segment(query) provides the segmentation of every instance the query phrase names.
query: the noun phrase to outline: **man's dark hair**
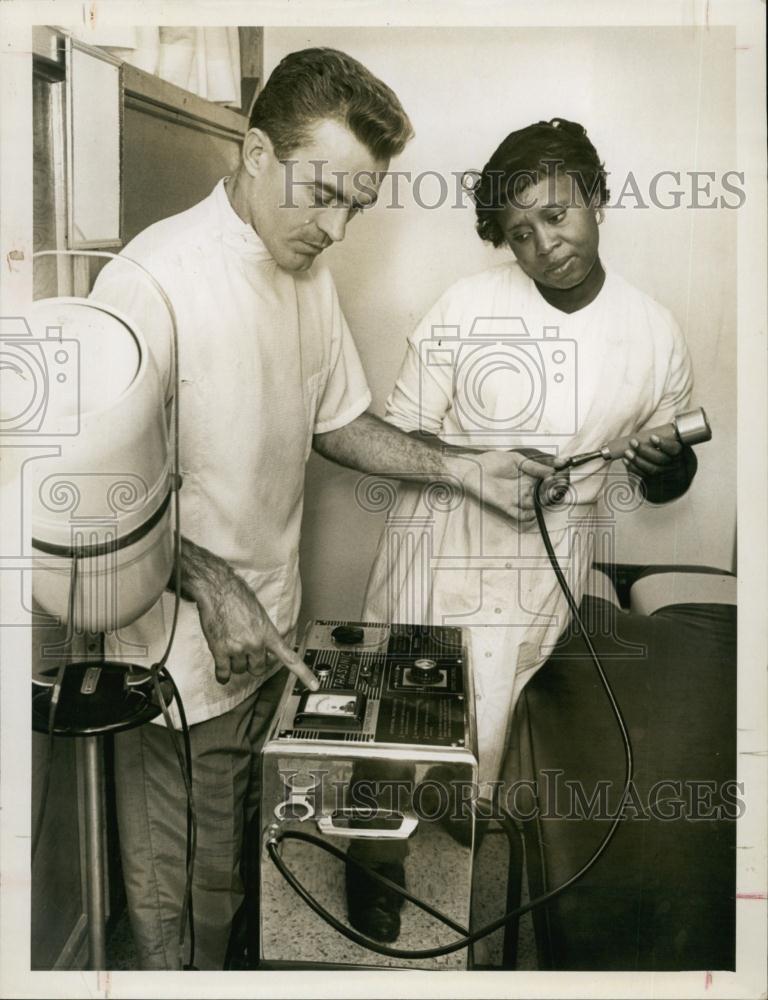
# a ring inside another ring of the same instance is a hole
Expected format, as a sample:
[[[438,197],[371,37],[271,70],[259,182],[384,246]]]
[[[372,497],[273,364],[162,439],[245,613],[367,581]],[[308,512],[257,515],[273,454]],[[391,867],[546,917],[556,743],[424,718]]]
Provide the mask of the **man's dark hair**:
[[[476,229],[481,238],[497,247],[505,242],[500,215],[526,188],[553,176],[567,176],[572,182],[571,190],[574,197],[577,189],[588,202],[597,196],[599,205],[605,204],[609,196],[606,171],[582,124],[556,118],[547,122],[541,121],[509,134],[493,153],[472,190],[476,212]]]
[[[356,60],[343,52],[328,48],[311,48],[287,54],[274,70],[253,105],[248,127],[261,129],[269,136],[278,159],[287,159],[295,149],[309,140],[312,128],[319,120],[332,119],[347,127],[376,159],[388,159],[401,152],[413,133],[411,124],[394,92]]]

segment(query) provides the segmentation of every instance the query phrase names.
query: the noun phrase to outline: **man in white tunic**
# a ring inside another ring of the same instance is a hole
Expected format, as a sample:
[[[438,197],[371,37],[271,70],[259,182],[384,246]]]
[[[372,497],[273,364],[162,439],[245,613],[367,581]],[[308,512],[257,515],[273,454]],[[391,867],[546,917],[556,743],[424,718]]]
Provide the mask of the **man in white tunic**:
[[[244,897],[239,865],[244,822],[256,803],[258,784],[251,765],[285,681],[284,664],[312,687],[317,682],[291,649],[300,601],[298,556],[305,462],[313,445],[324,456],[367,472],[414,475],[426,483],[453,474],[452,458],[366,413],[371,396],[330,276],[315,258],[343,235],[356,212],[373,204],[391,156],[403,151],[411,126],[394,93],[348,55],[319,48],[291,54],[282,61],[255,102],[238,169],[199,204],[142,232],[123,252],[153,273],[168,295],[178,318],[181,428],[183,601],[169,667],[180,691],[190,728],[198,832],[192,896],[198,969],[222,968],[233,916]],[[132,927],[142,969],[179,968],[185,872],[186,797],[173,744],[163,725],[150,725],[116,736],[116,777],[122,860]],[[155,290],[129,266],[115,260],[104,269],[91,294],[122,309],[143,332],[171,393],[169,315]],[[486,501],[511,514],[530,516],[533,477],[547,476],[548,468],[515,455],[481,455]],[[169,595],[119,638],[148,647],[146,663],[156,660],[167,639],[174,599]]]

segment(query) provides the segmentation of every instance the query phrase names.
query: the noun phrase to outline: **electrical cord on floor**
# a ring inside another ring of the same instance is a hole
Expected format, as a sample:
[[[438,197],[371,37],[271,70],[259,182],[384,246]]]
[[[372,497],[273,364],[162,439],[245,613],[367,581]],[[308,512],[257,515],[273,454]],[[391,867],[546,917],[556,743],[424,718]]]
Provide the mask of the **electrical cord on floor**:
[[[535,514],[549,560],[591,657],[617,722],[625,750],[625,780],[622,794],[608,831],[589,859],[564,882],[532,899],[471,934],[467,934],[445,915],[414,897],[401,886],[355,860],[355,866],[364,871],[366,875],[412,902],[463,936],[450,944],[431,948],[409,950],[388,947],[353,931],[325,909],[300,882],[281,857],[278,845],[285,840],[304,841],[346,861],[351,860],[346,853],[315,836],[297,831],[275,831],[268,836],[266,846],[269,856],[284,878],[311,909],[343,936],[371,951],[383,956],[400,959],[428,959],[447,955],[471,945],[533,909],[550,902],[576,883],[591,869],[604,852],[621,822],[623,810],[631,785],[634,769],[632,745],[625,720],[589,635],[579,613],[578,607],[557,560],[544,519],[539,491],[534,490]]]
[[[293,839],[310,843],[321,847],[338,859],[349,863],[387,888],[396,892],[408,901],[463,936],[467,936],[469,931],[448,916],[407,891],[403,886],[389,879],[332,845],[310,835],[296,831],[285,834],[281,839]],[[330,914],[307,892],[290,871],[281,869],[289,883],[312,909],[338,931],[350,938],[349,928]],[[353,931],[352,940],[366,948],[371,949],[370,939]],[[500,822],[505,825],[512,819],[506,814]],[[405,957],[413,957],[412,952],[402,952]],[[274,846],[268,842],[268,849]]]

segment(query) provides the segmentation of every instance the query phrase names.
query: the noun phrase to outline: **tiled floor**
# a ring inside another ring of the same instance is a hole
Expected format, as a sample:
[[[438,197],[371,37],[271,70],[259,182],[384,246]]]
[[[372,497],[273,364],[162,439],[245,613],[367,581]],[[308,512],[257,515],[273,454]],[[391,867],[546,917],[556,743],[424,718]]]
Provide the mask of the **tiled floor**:
[[[506,875],[508,868],[508,853],[507,840],[500,829],[491,828],[482,841],[475,857],[472,914],[473,930],[483,926],[504,914],[506,899]],[[134,948],[127,917],[125,913],[109,936],[107,956],[109,969],[116,970],[135,970],[137,966]],[[447,932],[445,937],[434,929],[433,924],[409,903],[402,913],[403,927],[416,927],[420,946],[428,948],[439,941],[450,940],[452,932]],[[531,917],[526,913],[519,925],[517,970],[536,970],[536,956]],[[503,931],[499,930],[475,947],[475,968],[501,968]],[[292,929],[297,938],[306,938],[319,918],[298,901],[284,917],[292,921]],[[350,962],[354,946],[330,929],[324,932],[326,960]],[[342,889],[336,876],[341,871],[325,865],[325,896],[320,888],[317,894],[338,912],[340,903],[343,912]],[[436,894],[450,896],[450,871],[441,873],[442,891]],[[458,957],[443,967],[459,968],[463,966],[463,959]],[[523,899],[527,899],[525,883],[523,883]],[[366,959],[361,948],[360,962]],[[456,873],[455,878],[462,878],[462,873]]]

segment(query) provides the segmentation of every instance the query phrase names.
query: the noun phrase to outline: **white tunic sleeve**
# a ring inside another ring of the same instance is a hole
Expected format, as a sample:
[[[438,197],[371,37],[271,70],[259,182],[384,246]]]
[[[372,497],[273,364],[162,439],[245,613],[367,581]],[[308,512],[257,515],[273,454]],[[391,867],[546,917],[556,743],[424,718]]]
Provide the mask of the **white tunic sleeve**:
[[[159,370],[167,401],[172,395],[173,345],[171,316],[164,301],[150,279],[134,265],[118,258],[112,261],[100,272],[90,296],[94,300],[113,307],[123,313],[144,338]],[[164,289],[168,283],[153,274]]]
[[[673,418],[689,409],[693,387],[693,375],[691,359],[685,339],[681,329],[671,314],[664,310],[667,322],[665,333],[669,346],[667,352],[660,353],[657,364],[663,369],[656,373],[656,380],[663,379],[663,386],[659,400],[651,416],[638,430],[640,431],[671,422]]]
[[[456,340],[459,328],[446,325],[446,298],[444,295],[422,319],[409,339],[406,354],[394,388],[386,403],[386,420],[407,432],[418,430],[438,435],[442,427],[444,416],[452,404],[454,352],[450,345]]]
[[[368,408],[372,398],[358,353],[332,281],[330,281],[330,317],[331,339],[330,367],[322,391],[315,417],[314,433],[325,433],[339,428],[348,424]]]

